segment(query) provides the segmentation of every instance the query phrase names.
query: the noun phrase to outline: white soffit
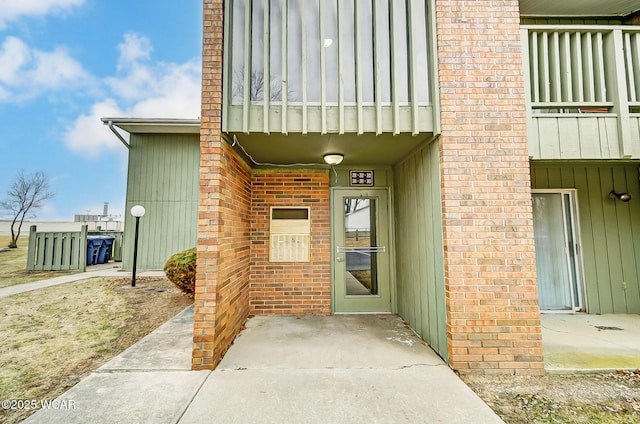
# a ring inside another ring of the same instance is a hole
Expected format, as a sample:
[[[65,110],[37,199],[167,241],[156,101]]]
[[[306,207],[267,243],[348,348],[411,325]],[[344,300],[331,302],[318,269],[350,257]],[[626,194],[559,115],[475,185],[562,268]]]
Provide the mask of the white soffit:
[[[520,12],[522,16],[537,16],[596,17],[600,16],[613,17],[624,17],[640,10],[640,0],[520,0]]]

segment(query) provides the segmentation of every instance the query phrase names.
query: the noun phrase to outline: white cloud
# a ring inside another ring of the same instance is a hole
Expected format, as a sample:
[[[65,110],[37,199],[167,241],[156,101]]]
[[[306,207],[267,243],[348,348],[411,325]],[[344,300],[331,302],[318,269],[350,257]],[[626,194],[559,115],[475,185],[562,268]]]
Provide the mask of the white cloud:
[[[115,150],[123,147],[121,143],[107,126],[103,125],[99,118],[106,117],[118,117],[123,115],[123,111],[118,107],[115,100],[111,99],[94,104],[88,114],[81,115],[76,119],[71,127],[67,129],[65,137],[65,143],[70,150],[77,152],[89,158],[96,158],[103,150]]]
[[[31,48],[18,37],[8,36],[0,47],[0,101],[21,101],[32,98],[46,91],[91,85],[92,78],[79,62],[72,58],[66,50],[60,47],[48,52]]]
[[[132,104],[127,110],[133,117],[159,117],[182,118],[194,118],[200,115],[201,70],[200,61],[193,60],[183,64],[169,64],[161,63],[142,67],[138,65],[128,74],[119,79],[113,78],[108,81],[112,91],[122,99],[128,101]]]
[[[199,59],[195,59],[182,64],[157,62],[151,62],[152,45],[148,39],[135,34],[126,34],[123,43],[118,46],[120,53],[118,69],[120,73],[114,77],[106,78],[104,82],[111,94],[109,99],[94,103],[89,112],[77,118],[67,130],[65,137],[66,144],[69,149],[90,158],[98,157],[102,151],[123,148],[116,136],[102,124],[100,118],[107,117],[148,118],[197,118],[200,114],[201,68]]]
[[[118,70],[123,70],[133,65],[142,60],[148,60],[150,59],[153,48],[149,39],[141,36],[135,33],[128,33],[124,35],[124,42],[118,45],[118,49],[120,53],[118,64]]]
[[[23,16],[38,16],[67,10],[71,8],[80,6],[84,4],[84,0],[2,0],[0,6],[0,29],[4,28],[8,22],[19,18]]]
[[[20,79],[20,69],[27,63],[32,60],[32,55],[28,46],[21,40],[15,37],[7,37],[0,48],[0,84],[7,85],[15,84]]]

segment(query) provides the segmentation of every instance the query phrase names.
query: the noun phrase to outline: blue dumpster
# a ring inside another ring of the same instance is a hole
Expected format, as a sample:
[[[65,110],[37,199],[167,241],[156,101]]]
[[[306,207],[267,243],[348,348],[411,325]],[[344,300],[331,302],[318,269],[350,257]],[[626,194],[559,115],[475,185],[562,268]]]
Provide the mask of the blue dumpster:
[[[106,237],[102,237],[102,243],[99,249],[97,263],[102,264],[108,263],[110,259],[115,238],[111,237],[104,236]]]
[[[98,262],[98,258],[101,247],[103,243],[102,237],[90,236],[87,239],[87,250],[86,265],[94,265]]]

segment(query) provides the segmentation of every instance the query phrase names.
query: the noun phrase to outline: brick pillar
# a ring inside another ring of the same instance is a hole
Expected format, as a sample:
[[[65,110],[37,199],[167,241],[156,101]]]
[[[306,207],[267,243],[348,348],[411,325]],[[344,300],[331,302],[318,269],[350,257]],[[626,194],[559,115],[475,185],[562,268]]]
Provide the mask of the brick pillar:
[[[220,360],[241,328],[249,313],[249,274],[251,183],[251,170],[222,138],[221,123],[222,96],[223,0],[204,0],[204,20],[202,98],[200,141],[200,179],[198,223],[197,270],[194,306],[195,310],[192,365],[193,369],[213,369]]]
[[[442,134],[440,141],[441,194],[442,198],[448,350],[451,367],[462,373],[494,373],[539,375],[544,373],[535,268],[535,257],[526,125],[524,87],[519,30],[518,0],[493,1],[436,0]]]

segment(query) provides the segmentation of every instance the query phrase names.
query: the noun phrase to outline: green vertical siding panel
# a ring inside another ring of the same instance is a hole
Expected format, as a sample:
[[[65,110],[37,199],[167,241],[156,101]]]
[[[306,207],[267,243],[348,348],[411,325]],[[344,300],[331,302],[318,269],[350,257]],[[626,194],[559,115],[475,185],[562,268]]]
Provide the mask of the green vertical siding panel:
[[[420,258],[425,258],[417,262],[417,275],[419,279],[420,314],[417,318],[420,322],[419,328],[424,332],[431,334],[438,334],[432,332],[432,327],[429,325],[430,317],[429,313],[433,308],[429,292],[428,275],[429,269],[434,269],[427,266],[430,261],[428,246],[430,237],[422,236],[415,231],[414,235],[417,239],[417,253]],[[417,220],[416,225],[421,224],[427,228],[431,227],[429,208],[430,198],[425,195],[424,188],[429,186],[424,182],[429,180],[425,178],[429,164],[425,159],[424,149],[415,155],[415,169],[414,178],[416,190],[415,196],[416,206],[415,212]]]
[[[577,188],[579,224],[587,306],[587,311],[591,313],[640,313],[640,280],[638,274],[640,267],[640,204],[635,200],[640,200],[640,189],[638,183],[638,165],[602,163],[596,164],[542,164],[533,162],[531,175],[533,189]],[[609,198],[609,192],[614,188],[620,192],[628,192],[632,197],[632,202],[625,203]]]
[[[560,168],[550,168],[547,175],[548,183],[553,186],[560,187],[561,185],[561,172]]]
[[[614,187],[613,176],[613,170],[600,172],[600,179],[601,185],[600,194],[603,200],[602,204],[603,210],[603,218],[605,237],[604,241],[606,246],[607,263],[609,274],[609,287],[599,287],[599,293],[605,293],[610,297],[609,301],[613,312],[621,312],[624,306],[624,299],[619,296],[619,287],[622,277],[620,257],[619,230],[617,221],[616,206],[615,202],[608,197],[609,190]]]
[[[628,313],[640,313],[640,279],[638,276],[640,272],[640,237],[637,235],[640,234],[640,220],[636,219],[640,216],[640,201],[640,197],[635,197],[632,201],[627,204],[628,208],[630,229],[629,234],[632,238],[632,245],[627,247],[634,254],[628,258],[634,266],[629,265],[629,272],[625,276],[626,290]],[[638,193],[634,193],[633,187],[638,187],[639,170],[633,168],[626,168],[627,184],[628,191],[633,196]]]
[[[446,314],[445,303],[443,253],[442,246],[442,223],[440,201],[439,160],[437,143],[433,143],[419,150],[394,168],[396,203],[396,244],[397,266],[398,312],[442,357],[447,358]]]
[[[610,204],[615,207],[615,221],[618,232],[617,243],[612,243],[616,248],[613,254],[617,254],[615,263],[616,267],[612,277],[612,293],[614,301],[615,313],[628,313],[629,300],[627,296],[628,285],[626,281],[627,279],[637,275],[633,247],[633,236],[630,231],[624,231],[631,228],[630,202],[626,203],[613,200],[608,198]],[[613,184],[611,187],[620,192],[628,192],[627,169],[621,167],[617,167],[612,170],[613,178]]]
[[[604,198],[601,188],[602,183],[600,177],[599,172],[595,172],[590,168],[588,168],[587,177],[587,181],[589,193],[589,207],[591,211],[593,221],[591,222],[594,239],[594,243],[593,248],[596,261],[596,286],[597,300],[599,308],[598,312],[603,314],[603,311],[613,311],[613,305],[611,297],[610,280],[607,243],[607,235],[605,223],[605,208],[603,202]]]
[[[407,160],[407,171],[408,175],[407,184],[408,199],[407,210],[407,226],[409,230],[407,240],[410,246],[412,246],[413,254],[419,259],[410,261],[410,275],[414,277],[410,283],[411,290],[408,292],[411,297],[413,315],[412,320],[415,331],[422,335],[423,332],[421,314],[422,314],[421,295],[421,289],[423,276],[420,272],[420,263],[424,261],[423,252],[420,251],[419,242],[420,237],[418,231],[411,231],[411,229],[415,229],[424,224],[418,220],[417,188],[416,179],[416,160],[415,155],[411,159]]]
[[[431,221],[431,251],[428,256],[433,274],[434,283],[429,285],[430,299],[434,299],[434,306],[429,310],[430,328],[431,334],[438,333],[433,339],[437,340],[436,349],[443,357],[447,358],[447,354],[446,307],[444,277],[444,259],[442,225],[442,213],[440,199],[440,163],[438,143],[432,143],[429,147],[429,155],[426,159],[429,165],[427,179],[429,190],[428,197],[432,205],[430,209]]]
[[[140,222],[139,247],[137,269],[161,269],[169,256],[174,253],[196,245],[199,156],[199,135],[159,135],[132,135],[129,156],[129,175],[127,189],[125,228],[125,237],[123,245],[123,268],[132,269],[133,244],[135,225],[135,219],[129,215],[130,208],[137,204],[143,205],[147,212]]]
[[[408,173],[406,170],[407,164],[405,163],[401,169],[397,169],[395,177],[396,179],[395,187],[398,200],[395,205],[397,209],[396,225],[398,237],[396,241],[397,270],[398,294],[398,312],[410,325],[415,326],[415,319],[412,306],[413,305],[410,292],[412,283],[411,276],[411,262],[412,256],[408,239],[412,223],[409,219],[408,215],[410,194],[408,190]]]
[[[592,312],[599,311],[597,287],[597,277],[596,259],[594,246],[595,242],[593,230],[593,226],[585,224],[592,222],[592,212],[590,206],[590,195],[588,189],[587,176],[588,170],[584,167],[575,167],[568,170],[573,170],[575,181],[574,187],[578,189],[577,196],[581,243],[581,252],[583,261],[584,281],[585,285],[584,289],[586,298],[587,311]]]
[[[397,264],[396,273],[398,305],[398,312],[402,316],[412,325],[414,321],[412,306],[412,300],[410,296],[410,279],[406,276],[411,264],[411,257],[407,241],[411,230],[411,224],[408,220],[407,214],[409,209],[409,197],[407,194],[407,172],[397,172],[395,176],[396,180],[395,185],[397,192],[397,200],[395,204],[396,212],[396,248]]]
[[[581,156],[580,149],[581,151],[581,146],[580,139],[575,135],[579,134],[578,129],[578,123],[577,119],[557,119],[557,125],[558,125],[560,157],[565,158],[580,158]]]

